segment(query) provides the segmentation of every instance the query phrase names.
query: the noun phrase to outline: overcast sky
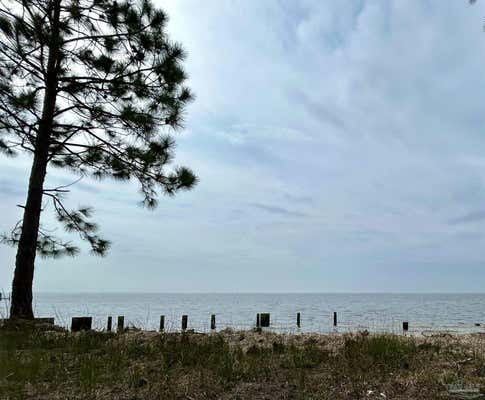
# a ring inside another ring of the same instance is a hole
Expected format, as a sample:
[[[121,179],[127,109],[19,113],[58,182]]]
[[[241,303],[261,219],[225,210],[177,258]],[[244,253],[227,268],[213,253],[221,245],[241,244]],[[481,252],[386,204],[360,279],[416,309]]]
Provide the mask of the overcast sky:
[[[173,39],[182,42],[189,55],[186,65],[197,100],[188,108],[183,131],[179,132],[176,163],[194,168],[201,181],[194,191],[161,200],[158,210],[150,211],[136,206],[140,198],[135,185],[83,180],[72,189],[68,205],[93,205],[103,234],[114,242],[111,253],[105,258],[91,257],[86,249],[75,259],[48,260],[38,259],[34,287],[36,291],[246,292],[463,291],[483,291],[485,270],[485,34],[482,29],[485,15],[485,1],[470,7],[466,1],[365,1],[157,0],[170,16],[169,31]],[[0,230],[6,231],[20,218],[30,166],[26,159],[0,159]],[[9,291],[14,266],[15,250],[0,246],[0,289]],[[70,176],[51,169],[47,185],[71,182]],[[44,224],[54,228],[46,214]]]

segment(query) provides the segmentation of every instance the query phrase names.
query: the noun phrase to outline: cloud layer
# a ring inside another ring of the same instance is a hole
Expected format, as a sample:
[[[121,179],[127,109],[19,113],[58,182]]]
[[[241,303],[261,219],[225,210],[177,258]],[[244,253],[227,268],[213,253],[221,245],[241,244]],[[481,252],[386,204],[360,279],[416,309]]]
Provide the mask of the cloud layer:
[[[485,5],[434,0],[418,2],[378,1],[321,2],[317,1],[214,1],[180,0],[160,3],[170,15],[169,29],[174,39],[183,43],[189,54],[187,67],[197,98],[186,114],[186,128],[178,137],[178,163],[194,167],[202,181],[193,192],[162,200],[154,213],[135,207],[138,200],[134,186],[83,181],[71,194],[72,205],[94,204],[101,226],[115,244],[107,259],[93,259],[85,253],[76,260],[39,261],[36,290],[236,291],[481,291],[479,280],[485,278],[485,225],[484,220],[485,188],[485,79],[485,36],[482,32]],[[23,203],[28,165],[24,160],[3,160],[0,174],[2,229],[6,230],[19,216],[18,204]],[[14,252],[0,247],[0,286],[9,289]],[[53,183],[71,178],[53,171],[49,176]]]

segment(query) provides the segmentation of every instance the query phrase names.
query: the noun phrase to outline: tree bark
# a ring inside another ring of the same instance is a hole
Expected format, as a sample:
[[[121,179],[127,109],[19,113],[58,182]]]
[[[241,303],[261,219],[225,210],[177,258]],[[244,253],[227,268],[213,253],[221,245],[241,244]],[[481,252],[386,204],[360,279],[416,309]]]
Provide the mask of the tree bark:
[[[28,191],[24,212],[20,238],[18,245],[12,289],[10,319],[33,319],[32,300],[32,288],[38,236],[42,207],[43,187],[47,169],[50,139],[54,118],[56,103],[60,57],[59,45],[60,41],[59,32],[60,0],[51,0],[52,12],[51,16],[52,32],[49,44],[49,53],[45,78],[46,86],[43,103],[42,116],[40,121],[35,143],[35,151],[30,175]]]

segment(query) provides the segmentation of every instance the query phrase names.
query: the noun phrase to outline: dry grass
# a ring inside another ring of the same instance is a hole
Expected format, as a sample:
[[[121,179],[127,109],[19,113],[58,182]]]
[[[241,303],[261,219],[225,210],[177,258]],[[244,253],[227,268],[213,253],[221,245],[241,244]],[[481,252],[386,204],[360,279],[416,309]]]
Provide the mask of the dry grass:
[[[131,332],[119,335],[96,332],[74,334],[66,332],[50,332],[31,325],[0,330],[0,399],[115,399],[119,400],[184,399],[430,399],[446,398],[448,385],[473,388],[485,388],[485,336],[477,335],[456,336],[440,335],[427,338],[361,334],[345,335],[320,335],[316,334],[282,335],[267,333],[227,331],[212,335],[190,334],[160,334],[152,332]]]

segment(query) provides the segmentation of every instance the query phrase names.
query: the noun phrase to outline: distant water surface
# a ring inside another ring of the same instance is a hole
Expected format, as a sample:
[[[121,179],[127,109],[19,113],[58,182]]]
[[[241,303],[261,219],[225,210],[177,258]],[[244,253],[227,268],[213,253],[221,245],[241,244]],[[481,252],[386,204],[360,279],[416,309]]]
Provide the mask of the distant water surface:
[[[166,330],[180,330],[180,321],[183,314],[188,314],[189,327],[199,331],[208,331],[210,326],[210,314],[216,314],[217,329],[228,327],[239,329],[249,329],[255,325],[256,313],[261,312],[270,312],[272,329],[284,332],[296,332],[296,313],[301,312],[301,332],[326,332],[333,331],[333,311],[338,313],[338,331],[342,332],[366,329],[372,331],[401,332],[403,321],[409,321],[410,330],[414,332],[429,330],[451,330],[461,332],[485,331],[485,294],[300,294],[296,293],[264,294],[212,294],[114,293],[39,293],[35,295],[35,315],[40,316],[55,316],[58,324],[68,326],[72,316],[92,316],[95,327],[100,329],[105,326],[107,316],[112,315],[115,324],[117,315],[125,315],[125,322],[146,329],[158,329],[159,315],[165,315]],[[1,311],[5,313],[5,305]]]

